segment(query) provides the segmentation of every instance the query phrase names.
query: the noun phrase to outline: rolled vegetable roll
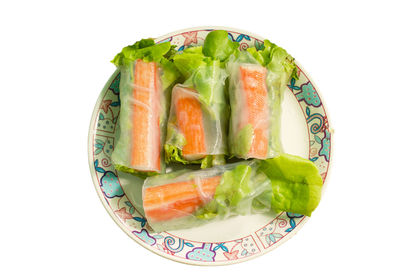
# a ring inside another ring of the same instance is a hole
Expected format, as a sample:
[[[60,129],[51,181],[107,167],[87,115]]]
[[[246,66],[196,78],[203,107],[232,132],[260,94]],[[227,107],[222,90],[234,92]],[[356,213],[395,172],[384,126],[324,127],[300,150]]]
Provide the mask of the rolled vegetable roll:
[[[229,114],[229,110],[225,87],[226,72],[224,62],[238,45],[230,40],[226,31],[212,31],[205,39],[204,46],[188,48],[173,57],[174,63],[185,79],[185,83],[176,85],[173,90],[170,113],[168,122],[167,137],[165,146],[166,162],[193,163],[199,163],[204,168],[225,163],[224,155],[228,154],[227,139],[227,129]]]
[[[321,193],[322,181],[317,168],[311,161],[298,157],[284,154],[272,159],[247,161],[194,171],[184,170],[147,178],[144,183],[142,195],[144,209],[147,221],[154,231],[159,232],[167,230],[190,228],[214,221],[237,215],[245,215],[268,212],[272,209],[277,212],[284,211],[302,214],[309,216],[319,203]]]
[[[119,68],[121,72],[120,91],[120,100],[121,106],[119,118],[119,135],[112,156],[112,160],[116,169],[141,176],[146,176],[164,172],[164,168],[162,146],[164,142],[168,106],[170,95],[170,88],[179,75],[172,62],[167,59],[172,48],[169,42],[156,45],[153,40],[143,40],[131,46],[126,47],[112,60]]]
[[[282,150],[280,139],[280,126],[281,102],[284,90],[289,78],[294,71],[295,65],[291,56],[286,53],[286,51],[266,41],[267,47],[259,51],[254,48],[250,48],[244,51],[237,52],[231,56],[227,66],[228,73],[230,74],[229,85],[229,92],[231,108],[231,116],[229,138],[230,153],[234,156],[245,159],[253,158],[264,159],[278,155]]]
[[[236,142],[235,135],[231,140],[234,147],[235,155],[244,158],[249,158],[266,159],[268,154],[268,141],[269,119],[268,96],[266,82],[267,70],[259,64],[242,64],[238,66],[236,74],[238,79],[238,84],[234,84],[235,88],[230,91],[236,95],[231,97],[239,102],[232,102],[233,111],[232,116],[231,129],[233,134],[237,134],[241,137],[242,133],[251,133],[252,137],[246,144],[246,153],[241,153],[240,147],[234,146],[244,142]]]

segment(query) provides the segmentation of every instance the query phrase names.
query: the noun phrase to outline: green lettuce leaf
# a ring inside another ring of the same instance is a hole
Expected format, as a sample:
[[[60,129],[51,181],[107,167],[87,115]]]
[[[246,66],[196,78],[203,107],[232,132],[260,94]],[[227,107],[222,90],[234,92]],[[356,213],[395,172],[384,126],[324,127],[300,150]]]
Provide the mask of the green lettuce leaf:
[[[115,64],[116,66],[120,66],[125,65],[130,62],[138,59],[142,59],[147,62],[153,61],[160,62],[162,58],[171,54],[171,49],[175,49],[175,46],[171,46],[170,42],[164,42],[156,45],[153,39],[142,39],[134,44],[124,47],[121,52],[117,54],[111,62]]]
[[[182,149],[183,147],[186,143],[186,139],[183,134],[176,130],[172,120],[170,118],[170,121],[167,126],[167,135],[166,142],[169,142],[168,143],[164,145],[165,155],[165,160],[167,163],[174,162],[180,162],[184,164],[188,164],[187,160],[183,159],[182,153]]]
[[[144,179],[151,176],[160,175],[156,172],[146,172],[138,171],[136,170],[123,165],[118,164],[114,164],[115,169],[118,171],[124,172],[127,173],[132,174],[139,177]]]
[[[261,65],[265,66],[265,60],[262,54],[261,55],[261,51],[259,51],[254,47],[250,47],[252,48],[248,48],[246,51],[252,55]]]
[[[205,60],[206,58],[202,52],[202,46],[198,46],[200,47],[193,47],[185,49],[183,52],[176,54],[173,58],[173,62],[177,69],[178,69],[185,79],[187,79],[191,76],[193,72],[199,68],[200,66],[204,66],[206,64]]]
[[[214,197],[219,204],[225,206],[235,206],[252,191],[249,185],[251,171],[251,167],[247,165],[238,165],[234,170],[230,171],[226,171],[223,175],[222,180],[216,190]]]
[[[184,164],[201,164],[201,168],[209,168],[213,166],[225,164],[225,160],[223,155],[208,155],[202,159],[191,161],[184,159],[182,153],[182,149],[186,142],[186,138],[179,131],[175,129],[171,121],[167,127],[167,132],[168,136],[166,142],[169,142],[164,144],[165,158],[165,163],[178,162]]]
[[[213,200],[206,205],[202,208],[197,211],[196,217],[200,219],[211,219],[217,216],[222,216],[226,214],[231,210],[235,210],[241,201],[249,197],[253,190],[250,184],[250,180],[252,169],[249,165],[242,164],[237,166],[232,170],[225,171],[221,179],[220,183],[217,187],[214,196]],[[240,214],[240,211],[236,211],[236,212]]]
[[[296,66],[294,62],[294,58],[290,55],[282,48],[273,43],[272,44],[269,40],[265,40],[262,50],[257,51],[255,48],[250,48],[246,50],[253,55],[252,56],[264,66],[268,67],[268,70],[278,73],[284,73],[289,76],[292,74]]]
[[[273,45],[270,47],[266,47],[262,53],[266,62],[266,64],[269,70],[276,72],[284,72],[288,74],[289,75],[291,75],[294,69],[296,68],[293,57],[292,57],[282,48],[270,43],[267,39],[264,43],[267,44],[267,43]]]
[[[164,91],[166,89],[176,82],[180,77],[180,73],[174,64],[170,59],[175,55],[176,51],[176,46],[169,43],[171,42],[167,42],[156,44],[153,39],[142,39],[134,44],[129,46],[124,47],[121,52],[117,54],[111,62],[118,67],[126,66],[130,66],[132,62],[138,59],[141,59],[147,62],[155,61],[154,62],[160,63],[161,67],[163,70],[161,77],[163,89]]]
[[[272,208],[276,212],[282,211],[296,213],[311,216],[311,214],[319,204],[323,182],[317,168],[311,161],[297,156],[287,154],[283,154],[275,158],[264,160],[254,160],[245,164],[241,164],[230,170],[226,170],[223,174],[220,183],[217,188],[213,199],[207,204],[196,212],[196,217],[200,219],[212,219],[218,216],[223,218],[226,214],[238,215],[242,215],[250,213],[263,212]],[[251,206],[251,212],[247,209]]]
[[[207,155],[206,157],[200,160],[201,162],[201,169],[209,168],[215,166],[224,165],[226,161],[225,160],[225,156],[223,155]]]
[[[297,156],[286,154],[279,155],[280,156],[262,161],[261,169],[268,177],[271,181],[273,193],[271,203],[272,208],[277,212],[283,211],[301,214],[311,216],[311,214],[319,204],[323,182],[318,170],[314,163],[306,159]]]
[[[192,85],[196,89],[199,94],[199,98],[202,103],[208,106],[218,104],[226,104],[226,101],[224,91],[225,79],[227,76],[226,71],[220,68],[220,63],[217,59],[212,61],[208,61],[205,65],[200,67],[195,71],[191,77],[185,84]]]
[[[254,211],[265,211],[265,207],[266,208],[269,210],[271,207],[272,189],[268,189],[255,198],[252,203],[252,208],[253,206]]]
[[[287,53],[284,49],[269,41],[270,40],[265,40],[263,45],[262,45],[260,50],[258,50],[254,47],[248,48],[246,51],[252,55],[261,65],[266,66],[268,70],[272,71],[276,73],[284,74],[286,76],[292,76],[298,79],[295,62],[293,57]],[[287,79],[286,77],[283,79]]]
[[[248,124],[242,128],[233,139],[230,143],[231,147],[231,153],[232,153],[239,157],[244,157],[249,153],[251,146],[254,130],[251,124]]]
[[[175,162],[179,162],[183,164],[189,164],[190,162],[184,159],[182,153],[182,149],[181,149],[174,145],[170,144],[166,144],[164,145],[165,155],[165,162],[168,163]]]
[[[221,165],[225,164],[225,160],[224,155],[208,155],[201,159],[197,160],[191,160],[191,161],[184,159],[182,153],[182,149],[176,146],[177,145],[168,144],[168,143],[164,145],[165,157],[165,159],[166,163],[176,162],[181,163],[185,165],[190,164],[201,164],[201,169],[209,168],[214,166]]]
[[[221,61],[222,62],[228,59],[231,54],[238,49],[239,43],[231,41],[229,38],[227,31],[221,30],[215,30],[210,32],[205,39],[204,43],[203,50],[204,55]]]
[[[173,62],[163,57],[160,61],[163,71],[163,75],[162,73],[161,78],[163,89],[164,90],[165,90],[175,83],[176,83],[176,81],[180,79],[181,76],[180,73]]]

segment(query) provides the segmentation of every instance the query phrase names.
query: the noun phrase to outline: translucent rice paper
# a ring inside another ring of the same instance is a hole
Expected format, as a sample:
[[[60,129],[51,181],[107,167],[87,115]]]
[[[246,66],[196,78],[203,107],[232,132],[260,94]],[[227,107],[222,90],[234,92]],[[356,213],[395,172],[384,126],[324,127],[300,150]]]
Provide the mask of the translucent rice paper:
[[[163,88],[160,77],[162,73],[161,68],[154,62],[145,62],[141,60],[136,60],[119,67],[121,71],[120,92],[120,98],[121,106],[119,118],[119,137],[112,155],[112,160],[117,170],[120,170],[141,176],[145,176],[157,173],[164,173],[164,168],[162,146],[164,141],[167,115],[167,111],[168,89]]]
[[[283,92],[281,87],[280,76],[263,66],[248,52],[244,51],[237,55],[232,55],[227,65],[227,70],[229,74],[229,93],[231,109],[231,114],[229,136],[230,155],[245,159],[253,158],[262,159],[273,157],[282,152],[280,133],[281,104]]]
[[[194,171],[184,170],[147,178],[144,184],[142,193],[144,209],[147,221],[153,230],[157,232],[195,227],[212,221],[216,221],[237,215],[247,215],[255,213],[265,213],[271,209],[271,199],[272,193],[271,182],[261,169],[259,161],[254,160]]]
[[[173,88],[172,93],[170,112],[168,122],[167,135],[165,147],[167,162],[173,161],[186,164],[191,163],[201,163],[203,168],[211,167],[213,165],[220,165],[225,163],[224,156],[228,153],[227,142],[227,127],[229,112],[225,91],[225,80],[227,76],[225,70],[221,68],[219,61],[210,61],[209,65],[199,67],[184,84],[178,84]]]

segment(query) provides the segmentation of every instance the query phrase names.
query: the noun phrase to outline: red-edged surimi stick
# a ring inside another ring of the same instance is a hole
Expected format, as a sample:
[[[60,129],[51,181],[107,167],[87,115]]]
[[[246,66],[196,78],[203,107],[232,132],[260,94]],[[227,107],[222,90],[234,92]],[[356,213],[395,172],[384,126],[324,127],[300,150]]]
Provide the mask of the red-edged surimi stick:
[[[186,144],[182,147],[182,154],[185,159],[190,160],[196,160],[205,157],[207,151],[206,148],[205,134],[203,122],[203,114],[201,106],[197,96],[198,93],[193,89],[183,87],[179,86],[175,86],[173,90],[172,97],[174,101],[176,111],[178,129],[182,133],[186,140]]]
[[[154,62],[145,62],[141,60],[137,60],[135,64],[133,95],[132,132],[131,164],[132,168],[141,171],[152,171],[159,172],[161,167],[160,162],[160,153],[161,143],[159,122],[161,105],[160,86],[161,82],[159,76],[157,64]]]
[[[143,194],[143,205],[146,216],[152,222],[163,221],[180,218],[186,216],[191,215],[208,201],[209,201],[213,198],[216,189],[220,182],[221,176],[194,179],[187,181],[178,182],[152,187],[145,188]]]

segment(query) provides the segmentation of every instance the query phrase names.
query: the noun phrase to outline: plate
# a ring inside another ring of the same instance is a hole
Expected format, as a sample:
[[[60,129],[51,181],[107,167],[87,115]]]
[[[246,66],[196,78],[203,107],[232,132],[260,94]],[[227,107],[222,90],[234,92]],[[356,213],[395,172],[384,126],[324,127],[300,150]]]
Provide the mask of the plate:
[[[117,70],[110,78],[99,96],[93,112],[89,130],[88,147],[89,165],[95,188],[105,208],[121,229],[140,245],[157,254],[172,260],[184,263],[200,265],[223,265],[241,262],[264,254],[279,246],[290,238],[304,225],[308,218],[298,214],[286,213],[263,215],[241,216],[191,229],[158,233],[149,232],[141,203],[141,187],[143,180],[137,177],[116,171],[112,165],[110,157],[115,144],[116,128],[120,108],[119,95],[120,74]],[[325,184],[330,162],[331,150],[331,131],[327,114],[319,93],[314,84],[296,60],[299,80],[292,79],[288,82],[282,105],[282,141],[285,152],[308,158],[317,166]],[[156,43],[168,41],[180,50],[196,45],[202,45],[207,34],[214,29],[225,29],[232,40],[240,43],[240,50],[262,43],[263,38],[248,32],[231,28],[201,27],[174,32],[156,39]]]

